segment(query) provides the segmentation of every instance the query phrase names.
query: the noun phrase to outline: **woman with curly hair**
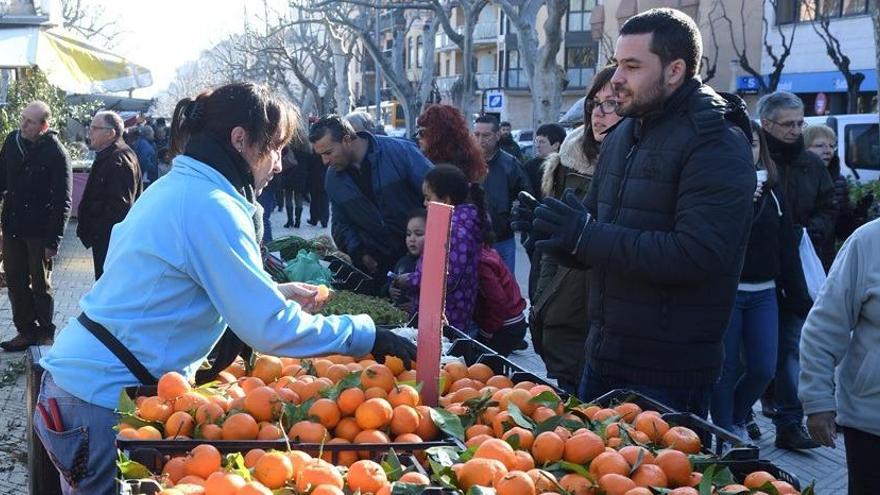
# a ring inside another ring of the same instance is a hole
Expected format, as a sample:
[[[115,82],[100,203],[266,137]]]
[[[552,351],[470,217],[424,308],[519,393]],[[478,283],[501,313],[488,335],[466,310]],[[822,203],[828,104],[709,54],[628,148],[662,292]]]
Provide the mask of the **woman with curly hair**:
[[[444,163],[452,164],[463,171],[470,182],[481,182],[485,177],[488,171],[488,167],[476,142],[470,133],[463,115],[458,109],[450,105],[432,104],[426,108],[417,120],[419,146],[426,157],[435,164]]]

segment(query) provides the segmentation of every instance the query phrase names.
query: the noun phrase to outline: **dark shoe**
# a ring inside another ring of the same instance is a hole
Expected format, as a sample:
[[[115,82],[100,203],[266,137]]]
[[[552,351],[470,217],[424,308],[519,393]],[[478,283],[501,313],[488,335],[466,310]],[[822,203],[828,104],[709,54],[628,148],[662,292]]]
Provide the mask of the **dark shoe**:
[[[327,228],[328,225],[327,222],[321,222],[322,228]]]
[[[4,350],[8,352],[18,352],[26,350],[32,344],[32,340],[20,334],[19,333],[16,337],[10,340],[0,343],[0,347]]]
[[[39,337],[38,337],[33,341],[31,345],[44,346],[52,346],[54,343],[54,338],[50,335],[44,335]]]
[[[753,419],[746,423],[745,428],[748,435],[750,439],[756,441],[760,439],[762,435],[762,431],[756,422]]]
[[[289,221],[282,226],[285,228],[290,228],[294,225]]]
[[[301,224],[299,220],[298,220],[293,224],[293,228],[295,228],[297,229],[301,227]]]
[[[319,223],[317,222],[319,221],[310,219],[306,221],[308,222],[307,223],[312,226],[315,226]]]
[[[802,425],[795,425],[778,429],[774,445],[778,448],[789,450],[801,450],[819,448],[820,444],[813,440]]]

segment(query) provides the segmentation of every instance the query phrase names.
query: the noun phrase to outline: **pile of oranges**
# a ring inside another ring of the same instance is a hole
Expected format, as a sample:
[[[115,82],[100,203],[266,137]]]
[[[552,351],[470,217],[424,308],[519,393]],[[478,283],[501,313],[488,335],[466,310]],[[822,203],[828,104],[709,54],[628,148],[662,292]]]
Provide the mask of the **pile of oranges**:
[[[187,456],[171,458],[163,467],[163,475],[172,487],[164,489],[158,495],[272,495],[274,490],[287,487],[302,493],[314,495],[343,495],[346,488],[351,493],[390,495],[394,483],[405,483],[413,485],[429,485],[429,479],[423,474],[413,471],[405,472],[395,480],[391,481],[382,466],[373,460],[358,460],[343,471],[328,461],[298,450],[284,452],[255,449],[249,451],[242,457],[246,471],[223,468],[223,458],[219,450],[209,444],[202,444],[190,451]]]
[[[390,358],[384,363],[335,355],[309,361],[259,355],[248,374],[240,360],[219,375],[220,384],[210,389],[193,389],[182,375],[170,372],[160,379],[156,396],[138,398],[136,417],[151,424],[138,427],[127,422],[120,423],[120,437],[141,439],[270,440],[323,444],[375,444],[424,442],[439,438],[441,429],[448,433],[459,433],[467,449],[460,457],[445,464],[446,473],[433,472],[435,477],[466,492],[473,486],[492,487],[498,495],[529,495],[543,493],[566,493],[574,495],[649,495],[652,488],[662,488],[672,495],[696,494],[703,475],[694,470],[689,456],[701,453],[701,438],[690,428],[668,424],[658,412],[644,410],[629,401],[609,408],[562,401],[552,387],[527,381],[515,383],[507,376],[497,375],[488,365],[451,361],[442,367],[440,404],[457,428],[434,421],[439,413],[421,404],[413,370],[405,370],[399,359]],[[318,486],[311,494],[334,493],[345,488],[354,493],[390,493],[389,481],[363,486],[360,479],[378,471],[368,452],[351,448],[332,460],[327,453],[315,460],[301,452],[248,452],[244,461],[256,479],[234,490],[228,487],[245,480],[243,476],[221,471],[219,455],[212,457],[211,465],[193,474],[179,468],[192,461],[171,459],[165,469],[168,486],[197,485],[187,493],[223,494],[262,493],[253,488],[257,482],[272,488]],[[770,482],[780,495],[799,493],[789,484],[758,471],[743,480],[743,485],[715,486],[719,493],[747,493]],[[272,465],[262,470],[256,457]],[[267,482],[265,471],[278,475]],[[213,490],[213,484],[226,486],[225,490]],[[323,479],[333,486],[323,489]]]

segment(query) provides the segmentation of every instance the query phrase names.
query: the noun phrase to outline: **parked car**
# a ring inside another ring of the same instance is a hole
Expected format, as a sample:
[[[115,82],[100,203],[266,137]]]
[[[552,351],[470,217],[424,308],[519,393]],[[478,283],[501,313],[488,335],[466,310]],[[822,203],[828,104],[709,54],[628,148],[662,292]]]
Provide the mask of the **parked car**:
[[[528,129],[524,130],[520,129],[510,131],[513,137],[513,138],[519,146],[524,153],[526,148],[531,148],[533,144],[534,132],[532,129]]]
[[[851,177],[859,182],[867,182],[880,179],[880,128],[878,114],[854,114],[823,116],[813,116],[805,118],[807,125],[825,124],[832,128],[837,136],[837,152],[841,161],[841,174],[847,177]]]

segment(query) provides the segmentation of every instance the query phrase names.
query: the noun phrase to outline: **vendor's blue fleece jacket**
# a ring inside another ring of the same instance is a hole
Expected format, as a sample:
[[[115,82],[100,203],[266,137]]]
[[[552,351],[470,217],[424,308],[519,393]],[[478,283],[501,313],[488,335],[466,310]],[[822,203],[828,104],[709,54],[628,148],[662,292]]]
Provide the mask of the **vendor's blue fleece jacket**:
[[[179,371],[191,378],[228,325],[246,343],[258,351],[280,356],[301,357],[333,353],[364,355],[370,351],[375,338],[375,326],[367,315],[322,317],[304,313],[298,304],[286,300],[263,270],[253,224],[254,207],[216,170],[187,156],[176,157],[171,171],[141,196],[124,221],[113,228],[104,274],[80,302],[82,310],[93,320],[107,327],[157,378],[167,371]],[[111,409],[117,405],[121,388],[139,383],[123,364],[73,318],[56,338],[54,346],[40,362],[62,389],[87,402]]]

